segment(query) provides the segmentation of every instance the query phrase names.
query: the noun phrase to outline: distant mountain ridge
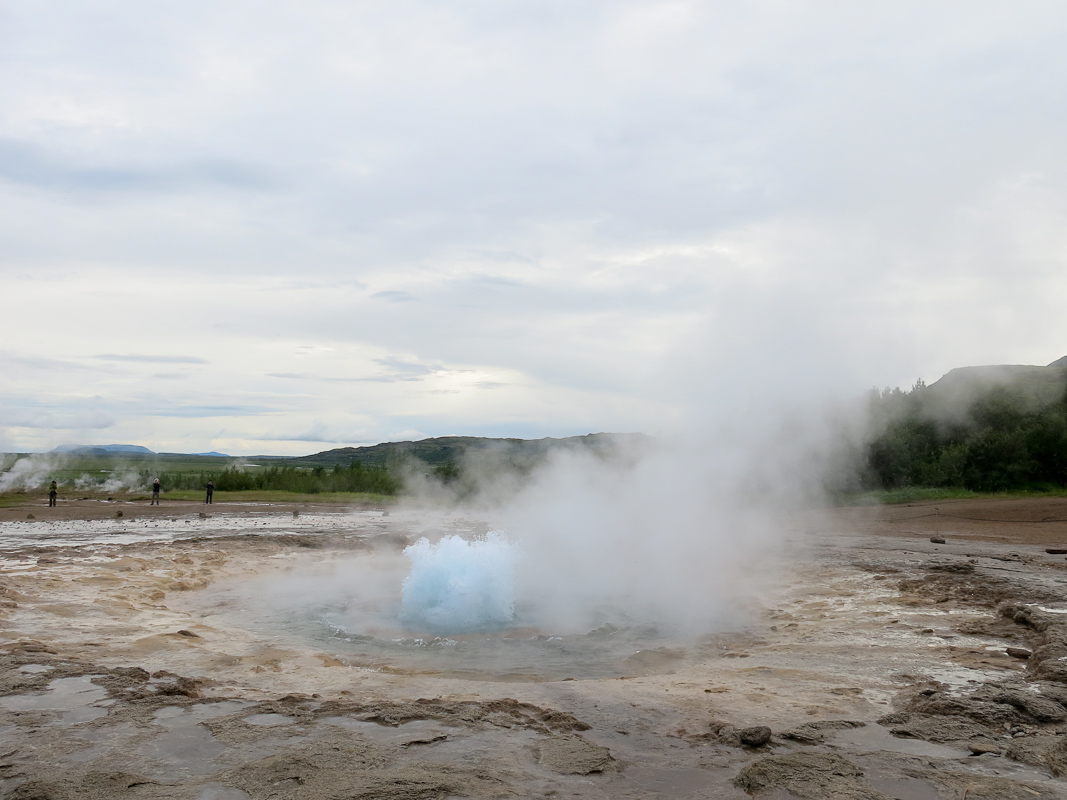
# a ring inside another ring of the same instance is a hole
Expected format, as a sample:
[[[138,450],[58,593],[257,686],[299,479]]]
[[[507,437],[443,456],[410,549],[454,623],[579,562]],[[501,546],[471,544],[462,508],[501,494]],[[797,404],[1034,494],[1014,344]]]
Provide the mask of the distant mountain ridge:
[[[230,458],[231,456],[215,451],[200,453],[183,453],[155,452],[144,446],[124,444],[98,445],[92,446],[72,444],[58,446],[47,452],[58,454],[87,455],[101,455],[126,454],[172,456],[201,456]]]
[[[1018,365],[997,365],[962,367],[953,369],[923,390],[925,404],[934,416],[958,413],[979,398],[996,391],[1008,396],[1030,410],[1038,410],[1062,399],[1067,391],[1067,355],[1046,366]]]
[[[52,449],[49,453],[68,453],[80,455],[101,455],[111,453],[134,453],[156,455],[155,451],[139,445],[119,444],[88,446],[72,444],[73,445],[61,445]]]
[[[569,448],[590,451],[604,455],[629,447],[646,445],[652,439],[642,433],[595,433],[582,436],[534,439],[500,438],[458,436],[429,438],[417,441],[387,442],[368,446],[338,448],[306,456],[287,459],[288,463],[304,466],[323,466],[346,465],[354,461],[369,466],[383,466],[398,459],[413,458],[435,467],[458,462],[470,451],[487,450],[501,450],[521,460],[534,461],[544,457],[551,451]]]
[[[530,439],[459,436],[437,437],[414,441],[388,442],[358,447],[342,447],[305,456],[285,456],[264,454],[236,457],[215,451],[196,453],[155,452],[146,447],[126,444],[96,445],[62,444],[48,452],[57,455],[157,457],[170,459],[192,456],[246,460],[267,461],[277,465],[311,468],[319,466],[329,467],[357,462],[367,466],[383,466],[403,460],[418,460],[432,467],[458,463],[471,451],[493,451],[507,454],[511,461],[533,463],[555,450],[576,449],[603,455],[608,455],[643,446],[652,440],[642,433],[593,433],[573,437]]]

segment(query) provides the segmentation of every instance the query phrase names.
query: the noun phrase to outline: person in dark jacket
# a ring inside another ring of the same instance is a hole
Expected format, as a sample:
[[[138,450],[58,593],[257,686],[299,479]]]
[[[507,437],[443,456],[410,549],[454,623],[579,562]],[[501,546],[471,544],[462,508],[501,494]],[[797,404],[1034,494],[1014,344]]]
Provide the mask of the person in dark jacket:
[[[54,479],[50,484],[49,493],[49,506],[53,507],[57,505],[57,483]]]
[[[205,503],[209,504],[213,504],[213,495],[214,489],[213,482],[209,481],[206,485],[206,496]]]
[[[150,505],[152,504],[159,505],[159,499],[161,488],[160,478],[156,478],[153,483],[152,490],[152,498]]]

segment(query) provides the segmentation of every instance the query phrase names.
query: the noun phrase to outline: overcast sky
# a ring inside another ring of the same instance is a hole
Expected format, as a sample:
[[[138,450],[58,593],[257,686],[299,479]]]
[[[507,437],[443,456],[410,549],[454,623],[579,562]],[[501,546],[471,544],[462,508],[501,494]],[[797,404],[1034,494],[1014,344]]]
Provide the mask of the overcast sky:
[[[759,394],[851,396],[873,385],[908,385],[965,364],[1047,363],[1067,354],[1067,5],[1061,2],[584,2],[547,0],[288,2],[0,1],[0,449],[40,451],[62,443],[138,443],[162,451],[303,454],[345,445],[453,434],[535,437],[617,430],[660,431],[716,412],[718,398]]]

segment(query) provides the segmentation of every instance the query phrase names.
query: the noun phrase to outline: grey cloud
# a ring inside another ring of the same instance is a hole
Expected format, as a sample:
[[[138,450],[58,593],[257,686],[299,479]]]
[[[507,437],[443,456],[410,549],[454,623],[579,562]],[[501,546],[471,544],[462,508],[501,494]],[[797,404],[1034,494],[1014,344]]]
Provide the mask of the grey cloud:
[[[373,7],[343,15],[356,31],[373,29],[381,41],[368,41],[364,58],[404,67],[385,71],[381,91],[363,92],[332,67],[331,47],[341,47],[344,21],[327,30],[313,5],[300,25],[323,34],[322,59],[264,61],[286,73],[286,82],[270,87],[271,104],[209,120],[205,136],[218,138],[220,152],[240,150],[249,163],[299,173],[272,211],[314,249],[321,239],[340,244],[345,258],[322,252],[317,270],[349,276],[354,252],[360,264],[402,262],[413,253],[433,257],[454,246],[526,261],[543,248],[539,234],[555,225],[585,227],[585,237],[620,243],[709,234],[781,214],[875,209],[882,203],[919,202],[926,215],[981,187],[959,179],[978,158],[991,167],[969,172],[984,184],[992,173],[1058,158],[1048,143],[1058,141],[1054,91],[1065,71],[1059,52],[1013,19],[1002,41],[985,35],[935,42],[905,26],[881,28],[886,11],[872,11],[844,24],[819,3],[782,30],[756,25],[742,14],[680,4],[691,20],[685,32],[674,32],[674,52],[631,52],[611,39],[619,22],[654,5],[638,3],[531,23],[523,13],[498,15],[470,8],[449,9],[449,46],[488,55],[463,82],[435,74],[426,59],[405,60],[419,51],[433,7],[415,2],[408,37],[390,14]],[[256,226],[257,207],[243,219],[258,232],[245,263],[231,261],[228,270],[262,268],[276,258],[279,230]],[[287,32],[276,18],[253,32],[230,31],[256,59]],[[342,109],[302,90],[309,83],[361,100]],[[20,168],[50,175],[47,157],[19,152]],[[1039,147],[1003,148],[1000,143],[1004,130]],[[183,152],[185,144],[158,137],[147,149]],[[385,291],[374,296],[396,303],[414,299],[409,292]],[[179,78],[193,81],[200,64],[178,62]],[[994,134],[987,131],[986,101],[996,107]],[[541,55],[536,80],[530,76],[527,55]],[[836,25],[848,25],[849,36],[826,38]],[[182,39],[163,38],[162,45],[181,52]],[[90,50],[79,55],[92,65],[105,58]],[[343,168],[353,158],[368,165],[356,173]],[[527,98],[515,98],[517,80],[531,91]],[[239,206],[219,209],[242,217]]]
[[[457,364],[496,365],[525,372],[535,381],[584,389],[628,391],[645,378],[633,355],[614,348],[612,330],[615,325],[631,326],[660,317],[698,312],[709,305],[709,287],[690,277],[653,279],[638,275],[633,282],[604,289],[554,282],[533,286],[514,279],[493,280],[491,276],[479,275],[463,278],[446,277],[422,287],[426,302],[384,310],[370,303],[354,315],[346,306],[296,309],[288,316],[290,328],[312,337],[360,341],[371,332],[376,341],[394,350],[417,353],[423,361],[414,364],[394,359],[379,361],[383,374],[350,378],[355,381],[392,382],[410,381]],[[550,329],[554,321],[586,319],[586,335],[595,335],[598,321],[605,339],[596,350],[561,341]],[[258,315],[245,324],[266,335],[276,323],[270,315]]]
[[[412,382],[421,381],[423,377],[404,374],[396,374],[394,373],[362,377],[358,378],[338,378],[324,379],[339,382],[360,382],[381,383]]]
[[[268,373],[268,377],[290,380],[311,380],[332,383],[392,382],[401,381],[418,381],[423,377],[406,373],[394,373],[356,377],[347,377],[327,376],[304,373]]]
[[[113,427],[118,421],[117,417],[106,411],[70,412],[65,409],[8,412],[3,415],[3,426],[51,430],[98,430]]]
[[[277,398],[275,403],[221,403],[197,402],[186,396],[143,391],[136,394],[112,396],[102,394],[79,398],[10,395],[0,398],[0,406],[3,410],[3,424],[30,427],[48,427],[48,420],[54,421],[61,418],[71,421],[71,425],[55,423],[55,427],[91,428],[110,427],[120,422],[147,417],[193,418],[229,416],[261,416],[279,413],[291,405],[291,400],[283,397]],[[33,420],[46,420],[38,425]]]
[[[383,290],[370,295],[374,298],[385,300],[392,303],[411,302],[417,300],[414,296],[407,292],[394,290]]]
[[[580,423],[573,426],[546,423],[543,419],[528,417],[506,421],[489,421],[473,418],[457,421],[444,416],[432,414],[417,416],[412,415],[392,416],[383,421],[382,429],[401,430],[434,431],[433,436],[463,435],[502,438],[521,438],[525,439],[551,437],[560,438],[577,435],[584,435],[591,432]]]
[[[37,357],[21,356],[9,353],[1,353],[0,362],[13,367],[16,366],[23,369],[42,370],[53,372],[80,371],[96,371],[102,368],[97,365],[89,365],[81,364],[75,361],[45,357]]]
[[[259,440],[266,441],[319,442],[325,443],[354,445],[367,444],[373,443],[367,438],[367,431],[340,430],[336,427],[317,420],[310,428],[294,434],[290,433],[276,433],[254,437]]]
[[[258,441],[312,442],[344,445],[351,446],[363,446],[377,443],[376,441],[366,438],[364,434],[349,436],[312,431],[292,435],[288,434],[265,435],[254,437]]]
[[[395,357],[374,359],[375,363],[385,367],[393,371],[398,374],[417,375],[425,375],[430,374],[442,368],[441,367],[409,362]]]
[[[432,374],[446,369],[440,365],[429,365],[407,361],[398,357],[375,358],[372,362],[384,368],[386,372],[373,375],[351,376],[328,376],[305,373],[268,373],[268,377],[290,380],[312,380],[339,383],[384,382],[388,383],[402,381],[419,381]],[[449,372],[461,372],[464,370],[447,370]]]
[[[224,417],[239,416],[261,416],[275,414],[280,410],[276,407],[257,405],[226,405],[184,404],[178,403],[163,405],[157,410],[152,410],[150,404],[142,404],[141,413],[155,416],[178,418]]]
[[[200,357],[179,355],[122,354],[98,354],[92,358],[109,361],[119,361],[153,363],[198,364],[209,364],[208,360]]]
[[[330,275],[322,278],[303,276],[282,277],[262,288],[267,291],[280,292],[298,292],[308,290],[313,291],[325,289],[367,289],[367,284],[360,280],[339,275]]]
[[[202,160],[181,164],[167,164],[155,166],[77,164],[69,158],[48,153],[39,146],[13,139],[0,139],[0,180],[59,191],[148,193],[177,191],[199,187],[227,188],[249,190],[263,190],[276,187],[278,181],[260,167],[225,159]]]

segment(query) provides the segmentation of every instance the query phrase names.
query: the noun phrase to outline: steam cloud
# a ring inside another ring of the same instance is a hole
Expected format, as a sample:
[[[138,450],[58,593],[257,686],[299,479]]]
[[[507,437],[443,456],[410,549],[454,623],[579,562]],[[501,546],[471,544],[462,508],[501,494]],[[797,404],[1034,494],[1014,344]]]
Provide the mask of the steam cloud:
[[[517,622],[564,634],[586,632],[607,622],[618,625],[649,624],[681,631],[705,630],[738,622],[742,597],[758,594],[776,583],[784,540],[800,528],[795,515],[815,513],[823,498],[822,483],[841,455],[819,414],[799,412],[762,420],[760,425],[726,425],[716,432],[687,438],[660,438],[649,446],[627,439],[609,458],[582,450],[560,451],[521,482],[493,470],[479,472],[487,463],[477,454],[464,465],[465,476],[479,489],[458,503],[474,505],[514,544],[514,560],[495,566],[488,555],[501,545],[499,533],[472,545],[442,539],[436,550],[424,540],[408,550],[414,567],[405,587],[405,614],[419,618],[440,634],[462,627],[457,621],[477,622],[476,598],[510,598],[499,592],[501,577],[513,571]],[[445,598],[449,575],[460,575],[464,588],[458,597]],[[429,495],[440,503],[442,486]]]
[[[84,473],[73,481],[75,488],[105,491],[111,493],[123,492],[132,493],[145,490],[145,480],[143,475],[131,469],[113,470],[107,477],[103,479]]]
[[[0,477],[0,491],[36,490],[41,488],[54,479],[58,471],[63,470],[69,459],[64,455],[42,454],[34,454],[24,458],[18,458],[9,464],[4,462]],[[98,476],[87,473],[83,473],[76,478],[60,481],[60,485],[83,490],[94,490],[114,493],[121,492],[131,493],[145,490],[145,476],[130,467],[121,467]]]
[[[10,467],[0,474],[0,491],[13,491],[21,489],[36,489],[51,480],[51,475],[59,466],[61,459],[47,455],[33,455],[26,458],[17,459]]]

